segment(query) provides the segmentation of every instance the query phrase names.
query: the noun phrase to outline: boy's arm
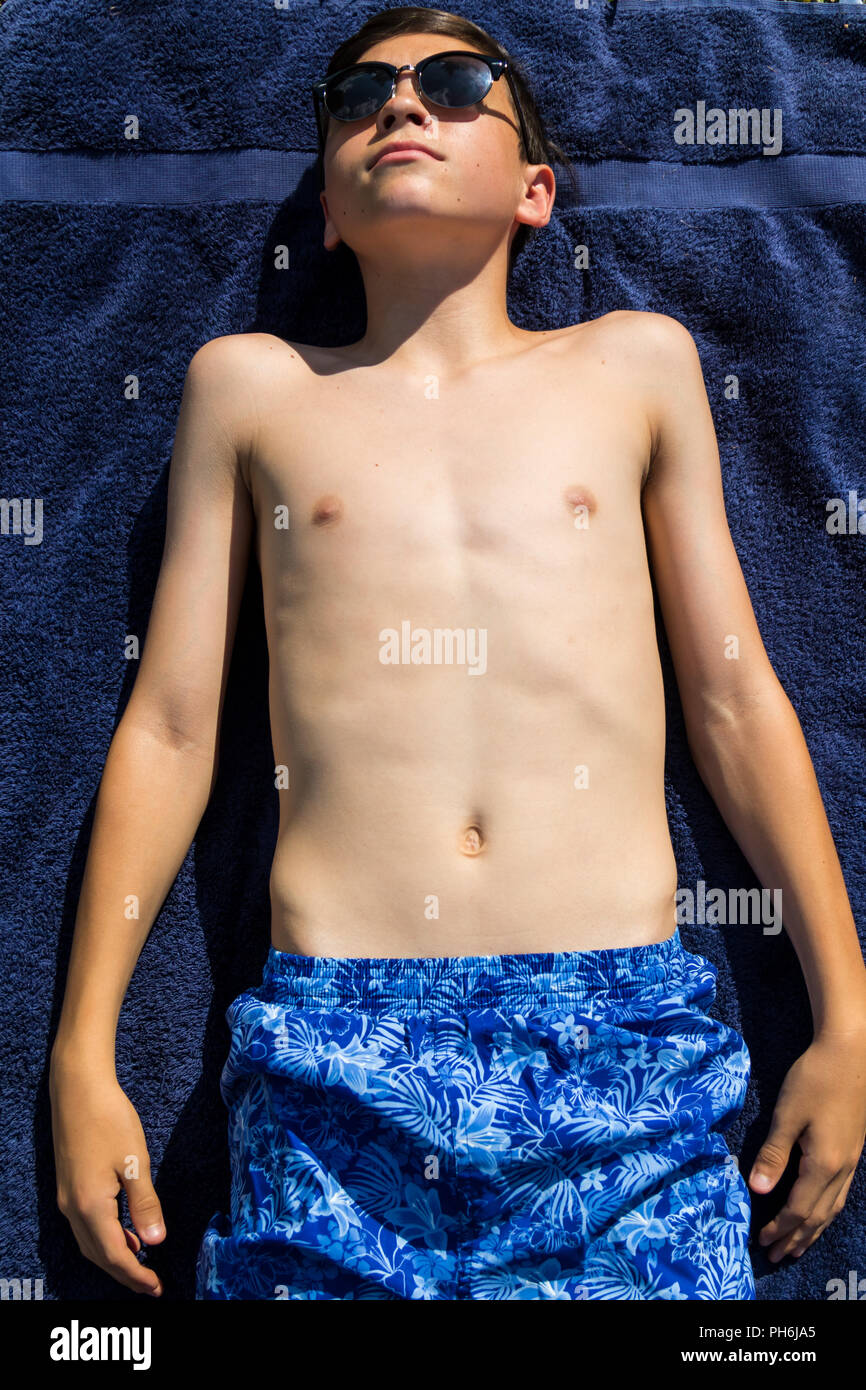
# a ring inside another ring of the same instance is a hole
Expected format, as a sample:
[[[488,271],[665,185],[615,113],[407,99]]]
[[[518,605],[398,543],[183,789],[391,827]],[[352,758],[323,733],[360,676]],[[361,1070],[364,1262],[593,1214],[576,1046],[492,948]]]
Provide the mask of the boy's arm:
[[[647,544],[682,702],[689,747],[700,775],[762,885],[782,890],[782,917],[801,964],[811,1003],[815,1037],[808,1065],[795,1064],[780,1095],[770,1135],[755,1163],[775,1184],[797,1138],[806,1158],[781,1216],[761,1233],[763,1244],[795,1230],[802,1217],[816,1210],[822,1216],[794,1241],[780,1241],[776,1254],[810,1242],[841,1206],[862,1147],[866,1111],[866,971],[836,849],[801,726],[766,654],[727,523],[716,437],[695,341],[681,323],[666,315],[634,314],[631,328],[643,344],[644,384],[654,450],[642,496]],[[842,1071],[830,1070],[844,1054]]]
[[[62,1013],[52,1053],[52,1068],[114,1071],[115,1034],[120,1008],[142,946],[184,859],[211,794],[217,771],[220,716],[252,534],[253,512],[241,470],[255,433],[255,409],[243,375],[246,369],[243,336],[213,339],[196,352],[187,369],[170,467],[164,551],[140,666],[130,698],[112,739],[98,791],[93,828],[80,895]]]
[[[726,517],[717,443],[697,350],[689,331],[667,315],[641,314],[652,368],[647,382],[654,451],[642,497],[648,549],[680,694],[689,748],[698,770],[730,829],[763,886],[782,889],[784,924],[798,954],[807,985],[816,1029],[865,1022],[866,973],[842,873],[800,721],[765,652]]]

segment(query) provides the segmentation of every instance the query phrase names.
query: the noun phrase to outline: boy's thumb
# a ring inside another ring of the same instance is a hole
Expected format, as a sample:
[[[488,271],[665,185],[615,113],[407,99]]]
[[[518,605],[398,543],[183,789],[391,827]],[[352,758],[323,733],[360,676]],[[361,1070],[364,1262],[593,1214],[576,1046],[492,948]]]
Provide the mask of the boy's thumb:
[[[774,1122],[767,1139],[759,1151],[753,1164],[749,1177],[749,1185],[759,1193],[769,1192],[777,1183],[787,1166],[796,1134],[780,1123]]]
[[[130,1214],[135,1230],[142,1242],[146,1244],[154,1244],[164,1239],[166,1233],[161,1206],[153,1185],[148,1178],[142,1177],[128,1183],[126,1187],[127,1197]]]

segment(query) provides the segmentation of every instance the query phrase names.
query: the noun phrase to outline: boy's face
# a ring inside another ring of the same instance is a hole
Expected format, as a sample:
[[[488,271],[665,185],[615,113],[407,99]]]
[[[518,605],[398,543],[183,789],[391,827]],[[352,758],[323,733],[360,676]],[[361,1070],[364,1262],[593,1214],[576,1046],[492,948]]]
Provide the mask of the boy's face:
[[[419,93],[415,73],[400,73],[393,96],[372,116],[346,123],[329,118],[324,157],[325,190],[319,194],[326,221],[324,243],[329,251],[342,239],[361,257],[368,247],[378,261],[386,255],[389,241],[405,250],[409,236],[423,259],[424,244],[442,235],[457,236],[473,227],[495,244],[515,219],[543,226],[550,216],[519,216],[531,171],[542,166],[525,165],[520,150],[520,125],[505,75],[493,83],[483,102],[457,110],[431,104]],[[358,61],[381,59],[394,65],[415,64],[430,54],[455,49],[474,51],[473,45],[439,34],[418,34],[387,39],[366,50]],[[402,141],[420,143],[426,152],[372,163],[386,146]]]

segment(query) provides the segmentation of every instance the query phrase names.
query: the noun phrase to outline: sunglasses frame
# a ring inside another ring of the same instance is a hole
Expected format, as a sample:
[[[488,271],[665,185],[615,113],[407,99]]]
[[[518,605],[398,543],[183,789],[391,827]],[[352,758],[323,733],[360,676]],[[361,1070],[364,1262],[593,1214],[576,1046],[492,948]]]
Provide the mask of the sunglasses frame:
[[[479,59],[488,66],[491,76],[490,85],[482,97],[464,107],[441,107],[446,110],[464,110],[485,98],[495,82],[505,73],[520,122],[523,143],[527,156],[529,151],[529,138],[525,120],[515,82],[508,61],[463,49],[444,51],[429,55],[416,65],[406,64],[398,67],[380,60],[369,60],[353,64],[329,75],[311,87],[317,124],[320,166],[323,174],[325,138],[320,108],[324,108],[330,118],[336,120],[344,119],[331,113],[325,104],[325,94],[328,84],[354,71],[384,68],[391,73],[392,81],[390,92],[384,98],[380,106],[366,116],[351,119],[365,119],[379,111],[394,94],[398,74],[408,70],[416,75],[420,94],[434,105],[440,105],[424,94],[421,85],[421,76],[427,64],[445,57],[461,56]]]

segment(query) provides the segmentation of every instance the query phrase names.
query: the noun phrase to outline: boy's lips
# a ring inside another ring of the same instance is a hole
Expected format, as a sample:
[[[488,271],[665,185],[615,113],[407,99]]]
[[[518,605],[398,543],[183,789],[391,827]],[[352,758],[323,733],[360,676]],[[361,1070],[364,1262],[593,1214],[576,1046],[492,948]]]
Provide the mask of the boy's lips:
[[[416,142],[395,142],[381,149],[372,159],[368,165],[369,170],[384,158],[392,154],[416,151],[438,159],[443,157],[427,145]]]

